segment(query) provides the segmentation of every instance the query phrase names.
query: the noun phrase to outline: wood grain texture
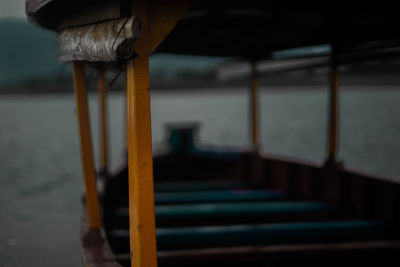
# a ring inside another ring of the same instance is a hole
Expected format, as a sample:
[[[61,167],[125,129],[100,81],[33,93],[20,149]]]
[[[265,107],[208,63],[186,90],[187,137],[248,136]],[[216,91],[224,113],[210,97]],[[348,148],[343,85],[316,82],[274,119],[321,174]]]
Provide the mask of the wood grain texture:
[[[98,84],[97,86],[99,95],[100,112],[101,140],[101,166],[102,170],[106,171],[108,167],[108,141],[107,120],[107,116],[106,93],[106,86],[105,73],[104,69],[100,69],[99,71]]]
[[[130,61],[127,66],[128,123],[128,153],[129,175],[130,238],[130,242],[132,259],[132,266],[157,266],[156,255],[155,226],[154,194],[152,158],[151,134],[150,105],[148,61],[148,56],[140,56],[133,61]]]
[[[142,36],[134,44],[134,49],[138,56],[133,60],[128,61],[127,66],[127,108],[128,142],[129,186],[130,239],[131,261],[132,266],[149,267],[157,266],[157,258],[155,224],[154,195],[154,190],[152,152],[149,80],[149,57],[158,45],[162,41],[188,8],[179,1],[162,1],[158,0],[148,1],[133,1],[132,10],[132,16],[139,16],[142,20]]]
[[[102,224],[101,219],[95,173],[90,126],[89,113],[88,109],[87,94],[85,75],[84,67],[84,63],[80,62],[73,62],[73,69],[74,87],[76,100],[78,121],[79,130],[83,173],[85,186],[86,199],[86,203],[88,215],[89,226],[92,228],[100,228]]]

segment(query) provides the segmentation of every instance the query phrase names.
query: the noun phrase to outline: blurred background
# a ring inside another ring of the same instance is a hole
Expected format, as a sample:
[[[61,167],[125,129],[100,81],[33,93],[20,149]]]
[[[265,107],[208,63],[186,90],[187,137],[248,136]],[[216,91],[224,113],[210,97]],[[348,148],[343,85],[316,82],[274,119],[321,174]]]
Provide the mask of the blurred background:
[[[81,266],[79,246],[80,197],[83,191],[78,134],[73,91],[71,66],[58,62],[57,58],[55,34],[30,24],[24,16],[24,1],[0,0],[0,210],[0,266]],[[153,146],[154,151],[165,141],[165,123],[200,122],[199,143],[203,146],[245,148],[249,143],[249,63],[230,58],[190,57],[158,54],[151,57],[151,102]],[[348,65],[340,67],[339,88],[340,92],[339,157],[347,167],[382,176],[386,179],[399,180],[400,164],[398,158],[400,151],[400,61],[397,57]],[[300,61],[278,61],[288,55],[320,55],[322,59],[329,53],[329,46],[320,46],[279,52],[274,55],[276,62],[260,62],[260,68],[265,70],[260,78],[260,113],[262,150],[268,154],[299,159],[322,164],[326,154],[328,111],[328,67],[302,68],[292,71],[268,71],[281,68],[282,64],[298,64]],[[111,169],[116,170],[124,160],[124,112],[123,81],[125,77],[117,71],[107,77],[109,84],[116,77],[108,92]],[[94,154],[99,156],[100,143],[98,133],[98,96],[95,90],[96,73],[89,70],[87,74],[88,80]]]

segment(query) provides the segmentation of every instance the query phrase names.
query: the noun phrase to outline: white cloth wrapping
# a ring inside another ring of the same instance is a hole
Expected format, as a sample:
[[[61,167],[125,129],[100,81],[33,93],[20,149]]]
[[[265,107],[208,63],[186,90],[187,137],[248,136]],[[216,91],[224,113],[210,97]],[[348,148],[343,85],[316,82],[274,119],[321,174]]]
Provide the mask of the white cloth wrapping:
[[[129,17],[100,23],[64,29],[58,36],[57,43],[60,61],[78,61],[101,62],[113,62],[126,60],[134,56],[133,45],[134,40],[140,37],[141,31],[141,21],[139,17]]]

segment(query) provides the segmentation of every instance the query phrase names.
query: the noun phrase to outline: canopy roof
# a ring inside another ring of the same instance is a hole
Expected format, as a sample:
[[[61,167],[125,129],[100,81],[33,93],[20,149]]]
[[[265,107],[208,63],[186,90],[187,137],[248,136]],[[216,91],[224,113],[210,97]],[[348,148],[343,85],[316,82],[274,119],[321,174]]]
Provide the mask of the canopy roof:
[[[290,1],[286,0],[270,1],[248,0],[244,1],[212,0],[193,0],[192,7],[159,47],[157,51],[162,52],[199,55],[257,57],[267,56],[270,52],[283,49],[304,46],[334,43],[340,47],[344,47],[382,40],[395,40],[400,39],[400,32],[397,27],[400,23],[400,17],[398,13],[400,2],[384,0],[377,2],[340,0],[332,1]],[[130,16],[130,0],[110,0],[27,0],[26,9],[29,19],[43,27],[57,31],[68,27]]]

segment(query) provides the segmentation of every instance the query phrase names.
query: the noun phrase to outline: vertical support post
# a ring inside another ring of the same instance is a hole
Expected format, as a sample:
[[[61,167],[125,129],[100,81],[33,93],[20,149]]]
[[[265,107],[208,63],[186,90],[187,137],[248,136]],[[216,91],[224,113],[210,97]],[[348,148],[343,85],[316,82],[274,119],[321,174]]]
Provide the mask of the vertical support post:
[[[333,46],[332,51],[330,69],[330,90],[329,101],[330,105],[329,112],[329,123],[328,156],[328,160],[330,159],[334,160],[336,156],[337,151],[338,129],[338,72],[337,51]]]
[[[133,8],[133,15],[141,17],[143,30],[141,39],[137,40],[134,45],[135,52],[139,55],[133,60],[128,61],[127,66],[127,105],[128,137],[129,193],[130,235],[131,267],[153,267],[157,266],[156,238],[155,225],[154,190],[152,156],[151,121],[150,108],[149,59],[149,26],[147,1],[135,1]]]
[[[263,182],[263,167],[262,160],[259,154],[260,145],[259,136],[259,114],[258,83],[258,76],[257,63],[254,59],[250,61],[251,66],[250,87],[250,130],[252,151],[251,160],[251,180],[254,185],[257,186],[261,185]]]
[[[152,157],[150,107],[148,56],[144,55],[128,62],[127,69],[127,96],[128,136],[129,134],[128,145],[129,183],[129,189],[130,199],[129,203],[130,215],[130,239],[132,266],[139,267],[148,267],[157,266],[155,226],[154,191]]]
[[[157,267],[157,260],[155,221],[154,194],[153,168],[152,162],[150,100],[149,83],[149,57],[156,48],[173,28],[189,7],[191,1],[175,0],[166,1],[162,0],[152,0],[150,5],[148,0],[134,0],[132,4],[132,15],[140,17],[142,21],[142,35],[134,44],[134,49],[138,56],[133,60],[127,61],[127,109],[128,143],[129,190],[130,237],[131,265],[135,267]]]
[[[99,206],[98,196],[95,173],[90,127],[89,115],[87,97],[86,81],[85,78],[84,63],[75,61],[73,64],[73,69],[74,87],[76,100],[80,140],[82,163],[84,180],[85,184],[86,202],[89,226],[91,228],[101,228],[101,218]]]
[[[250,100],[250,124],[251,130],[250,129],[251,137],[251,142],[252,146],[255,151],[258,151],[259,145],[259,127],[258,104],[258,78],[257,65],[256,61],[251,61],[251,67],[250,90],[251,95]]]
[[[338,131],[338,72],[337,51],[337,47],[332,45],[331,60],[330,68],[331,70],[330,77],[329,118],[329,126],[328,153],[326,162],[325,162],[323,178],[321,186],[322,186],[322,190],[319,190],[323,193],[321,194],[322,200],[331,203],[339,203],[341,198],[341,193],[340,174],[339,170],[341,166],[336,160],[337,149]]]
[[[106,89],[105,72],[103,68],[102,67],[99,71],[98,83],[97,86],[99,95],[100,113],[101,136],[101,168],[102,166],[101,172],[105,175],[109,174],[108,173],[108,142],[107,123],[107,119],[106,96]]]

